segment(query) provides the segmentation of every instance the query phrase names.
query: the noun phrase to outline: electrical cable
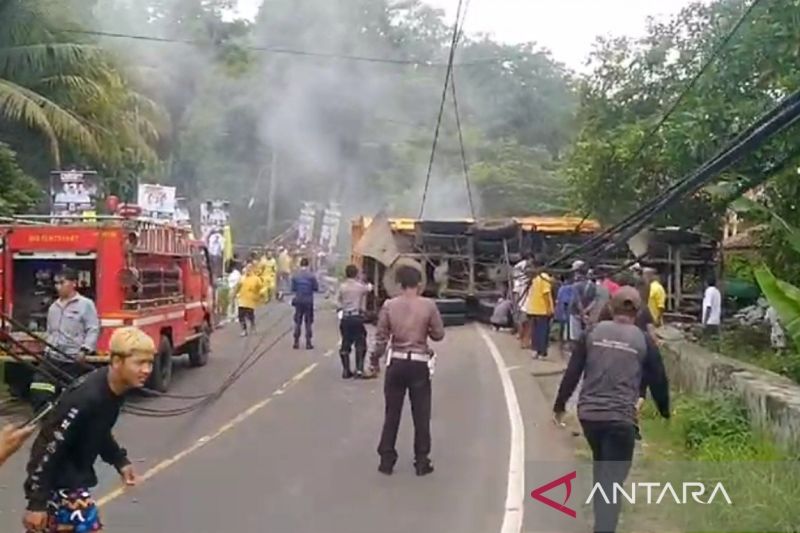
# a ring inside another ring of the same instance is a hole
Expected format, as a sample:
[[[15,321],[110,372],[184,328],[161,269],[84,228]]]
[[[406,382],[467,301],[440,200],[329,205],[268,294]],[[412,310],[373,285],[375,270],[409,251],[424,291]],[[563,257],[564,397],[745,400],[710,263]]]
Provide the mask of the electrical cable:
[[[208,404],[217,399],[237,381],[278,342],[291,331],[291,327],[282,333],[261,352],[256,353],[266,339],[268,334],[282,321],[289,315],[284,315],[262,332],[259,342],[222,383],[218,389],[213,392],[202,395],[185,396],[181,395],[169,395],[148,389],[143,389],[144,392],[160,397],[198,400],[195,404],[165,410],[127,404],[123,410],[137,416],[148,417],[165,417],[178,416],[192,412]],[[36,366],[19,356],[12,350],[6,350],[17,362],[42,375],[65,390],[69,388],[75,380],[79,378],[70,374],[45,357],[32,351],[18,340],[9,336],[3,340],[12,342],[16,347],[34,358],[41,366]],[[80,365],[83,369],[92,370],[96,368],[85,363]],[[63,354],[62,352],[42,339],[43,343]],[[57,372],[60,378],[53,374],[51,370]]]
[[[455,19],[453,27],[453,32],[448,61],[439,109],[434,134],[429,162],[423,192],[419,215],[418,219],[422,219],[434,163],[435,159],[436,150],[440,133],[449,84],[453,67],[454,58],[458,40],[460,33],[460,23],[462,15],[462,10],[463,0],[459,0]]]
[[[476,219],[476,212],[474,204],[468,167],[465,150],[462,131],[457,95],[455,76],[455,70],[451,74],[450,86],[452,93],[453,103],[458,135],[461,159],[468,198],[469,205],[472,218]]]
[[[570,259],[581,253],[590,254],[600,248],[614,235],[623,229],[638,222],[643,218],[649,220],[658,213],[653,211],[662,199],[681,191],[696,178],[699,173],[704,174],[709,167],[716,167],[719,160],[724,158],[740,144],[757,133],[764,126],[774,121],[778,117],[785,117],[785,113],[790,112],[800,99],[800,92],[796,92],[782,100],[776,105],[756,120],[746,129],[737,135],[720,150],[715,157],[705,163],[695,172],[672,184],[658,196],[643,205],[620,221],[594,236],[574,249],[565,253],[549,262],[547,266],[552,266]]]
[[[445,63],[408,59],[398,59],[325,52],[312,51],[273,46],[242,45],[241,48],[251,51],[305,57],[332,59],[370,63],[429,68],[443,68],[449,65]],[[114,32],[89,30],[59,29],[58,32],[99,37],[116,38],[162,43],[191,45],[192,46],[208,46],[214,44],[206,41],[187,39],[164,38],[160,37]],[[476,66],[484,64],[499,63],[512,60],[515,56],[498,58],[485,58],[457,64],[461,67]]]
[[[715,61],[750,16],[754,10],[764,0],[754,0],[751,4],[742,14],[737,21],[729,31],[719,42],[714,48],[709,56],[675,100],[670,105],[666,111],[659,120],[647,133],[629,161],[629,163],[634,163],[641,155],[652,139],[693,89],[700,79]]]

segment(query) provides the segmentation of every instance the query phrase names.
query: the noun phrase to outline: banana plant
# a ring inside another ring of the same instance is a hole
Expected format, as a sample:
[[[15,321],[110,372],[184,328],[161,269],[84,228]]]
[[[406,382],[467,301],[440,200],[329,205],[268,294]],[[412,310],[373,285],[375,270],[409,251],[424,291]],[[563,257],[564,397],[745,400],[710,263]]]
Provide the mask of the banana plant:
[[[774,307],[784,327],[796,346],[800,346],[800,288],[788,282],[778,279],[765,263],[754,269],[754,273],[759,286],[770,305]],[[742,197],[732,204],[733,209],[742,212],[753,212],[770,218],[773,224],[782,230],[790,247],[800,254],[800,229],[793,226],[773,211],[755,201]]]

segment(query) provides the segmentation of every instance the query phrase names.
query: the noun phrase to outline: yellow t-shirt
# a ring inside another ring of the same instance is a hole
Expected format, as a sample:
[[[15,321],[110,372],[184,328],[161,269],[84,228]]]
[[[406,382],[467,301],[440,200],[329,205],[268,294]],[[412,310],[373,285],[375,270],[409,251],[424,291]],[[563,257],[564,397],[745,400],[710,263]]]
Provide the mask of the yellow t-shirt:
[[[238,298],[239,306],[242,307],[254,309],[260,305],[263,286],[261,279],[256,275],[251,274],[243,277],[240,283],[238,294]]]
[[[529,300],[527,314],[538,316],[549,316],[553,315],[554,308],[552,294],[552,281],[549,275],[542,273],[534,278],[531,283]]]
[[[290,255],[286,252],[282,252],[278,257],[278,266],[279,272],[286,274],[291,272],[292,265],[292,261]]]
[[[666,293],[662,284],[658,281],[655,280],[650,284],[649,291],[648,307],[656,325],[660,325],[662,321],[662,316],[666,306]]]

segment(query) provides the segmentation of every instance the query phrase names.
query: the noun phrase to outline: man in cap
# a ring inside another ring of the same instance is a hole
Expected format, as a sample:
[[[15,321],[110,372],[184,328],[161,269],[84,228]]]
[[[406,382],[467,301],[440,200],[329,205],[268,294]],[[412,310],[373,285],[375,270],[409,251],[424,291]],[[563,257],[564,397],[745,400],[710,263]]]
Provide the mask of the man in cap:
[[[648,386],[662,416],[669,419],[669,387],[660,354],[652,340],[635,325],[636,316],[642,304],[638,291],[630,287],[622,287],[612,298],[610,304],[613,320],[601,322],[581,337],[573,352],[560,386],[554,406],[554,421],[561,426],[566,404],[582,377],[583,381],[578,402],[578,416],[586,439],[592,451],[594,464],[594,482],[601,485],[606,494],[611,494],[615,483],[622,484],[628,474],[634,450],[637,415],[637,405],[642,387]],[[617,502],[608,503],[602,498],[594,498],[595,532],[615,532],[620,509]]]

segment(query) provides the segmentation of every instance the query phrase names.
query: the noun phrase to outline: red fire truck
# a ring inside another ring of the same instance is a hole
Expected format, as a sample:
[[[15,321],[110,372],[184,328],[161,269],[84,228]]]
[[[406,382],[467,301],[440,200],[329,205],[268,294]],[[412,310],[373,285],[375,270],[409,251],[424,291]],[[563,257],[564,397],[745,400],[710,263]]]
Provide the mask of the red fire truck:
[[[207,251],[202,241],[193,240],[190,230],[158,221],[108,215],[88,220],[78,217],[36,219],[26,218],[0,226],[0,311],[15,322],[5,321],[0,334],[13,336],[25,349],[9,342],[0,343],[7,350],[14,350],[19,357],[26,349],[40,354],[44,348],[38,336],[46,331],[47,310],[56,296],[53,281],[54,275],[66,265],[79,272],[79,292],[96,302],[101,330],[96,354],[86,360],[100,364],[109,361],[108,342],[115,328],[131,325],[139,327],[152,337],[159,349],[149,387],[164,392],[170,385],[174,356],[187,353],[191,366],[203,366],[208,361],[214,297]],[[6,352],[0,354],[0,360],[5,366],[5,380],[14,395],[24,396],[30,381],[31,370]]]

